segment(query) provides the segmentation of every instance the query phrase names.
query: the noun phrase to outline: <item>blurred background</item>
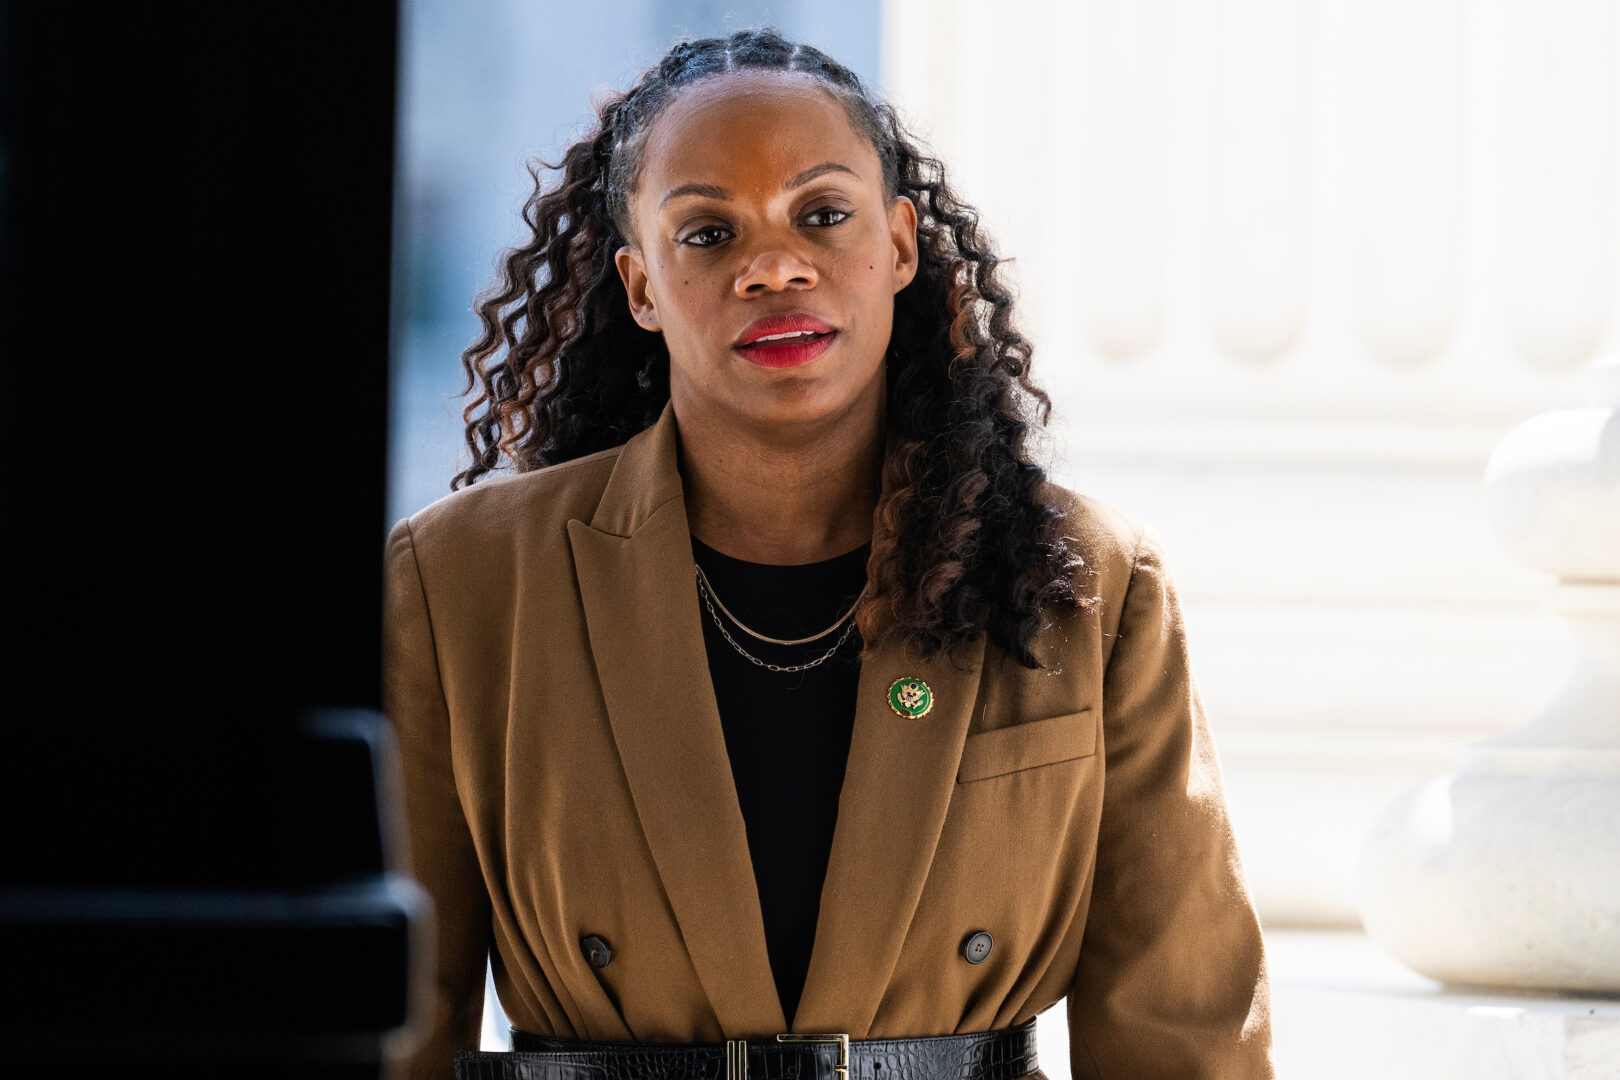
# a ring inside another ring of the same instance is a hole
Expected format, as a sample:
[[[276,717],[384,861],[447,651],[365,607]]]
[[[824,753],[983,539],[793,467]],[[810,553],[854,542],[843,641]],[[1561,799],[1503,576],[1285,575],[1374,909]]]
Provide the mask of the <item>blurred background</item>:
[[[493,280],[500,250],[525,238],[518,212],[530,189],[526,160],[552,160],[589,125],[593,90],[626,87],[674,41],[769,22],[841,59],[887,96],[944,159],[1011,265],[1039,378],[1055,399],[1049,454],[1060,481],[1149,521],[1163,534],[1183,598],[1194,667],[1215,733],[1244,865],[1269,937],[1280,1061],[1292,1075],[1347,1076],[1400,1061],[1400,1075],[1620,1076],[1620,1007],[1614,982],[1426,965],[1450,984],[1494,983],[1507,998],[1474,997],[1404,965],[1364,930],[1393,854],[1368,838],[1398,833],[1402,793],[1456,770],[1476,745],[1536,718],[1579,661],[1554,583],[1578,578],[1593,609],[1613,613],[1612,563],[1527,558],[1491,515],[1486,466],[1510,430],[1540,413],[1617,404],[1592,362],[1620,348],[1620,5],[1611,0],[1061,0],[726,3],[626,0],[587,5],[511,0],[403,0],[401,16],[389,521],[444,495],[462,457],[459,354],[478,333],[471,298]],[[1617,786],[1615,698],[1596,696],[1582,768]],[[1575,862],[1610,860],[1614,821],[1568,825],[1557,832],[1577,836]],[[1062,1009],[1042,1017],[1043,1065],[1054,1080],[1069,1075]],[[1564,494],[1574,516],[1612,506],[1620,475],[1588,470],[1597,486]],[[1561,458],[1563,472],[1616,458],[1612,423]],[[1613,949],[1612,903],[1572,931]],[[1484,920],[1459,948],[1521,938]],[[1452,897],[1491,886],[1451,865]],[[1422,936],[1420,910],[1378,939]],[[505,1046],[491,991],[486,1045]],[[1547,871],[1561,897],[1589,887]],[[1609,652],[1587,666],[1614,674],[1612,617]]]

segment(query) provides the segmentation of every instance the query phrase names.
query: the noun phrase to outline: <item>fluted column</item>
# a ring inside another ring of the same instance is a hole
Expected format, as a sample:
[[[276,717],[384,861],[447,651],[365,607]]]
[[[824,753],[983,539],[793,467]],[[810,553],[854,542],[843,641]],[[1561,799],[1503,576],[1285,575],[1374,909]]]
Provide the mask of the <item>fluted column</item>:
[[[1590,405],[1538,415],[1514,428],[1499,444],[1485,471],[1485,493],[1493,529],[1515,557],[1558,578],[1549,602],[1567,620],[1577,648],[1565,686],[1541,713],[1505,735],[1475,744],[1462,757],[1457,772],[1413,789],[1390,807],[1369,836],[1362,856],[1358,905],[1367,930],[1411,968],[1440,981],[1523,988],[1620,992],[1620,356],[1593,364]]]

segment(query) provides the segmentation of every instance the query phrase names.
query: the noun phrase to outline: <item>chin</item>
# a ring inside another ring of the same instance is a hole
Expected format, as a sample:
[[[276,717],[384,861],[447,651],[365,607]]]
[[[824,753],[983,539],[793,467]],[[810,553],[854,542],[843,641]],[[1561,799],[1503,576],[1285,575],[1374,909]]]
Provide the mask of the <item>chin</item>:
[[[880,409],[884,391],[882,362],[865,371],[854,371],[812,362],[795,368],[775,369],[753,368],[749,365],[709,372],[711,377],[702,384],[678,377],[671,393],[701,410],[713,410],[730,416],[736,424],[785,427],[833,422],[853,412],[859,414],[876,400]]]
[[[865,397],[864,387],[827,387],[815,379],[779,379],[774,386],[750,389],[752,391],[733,400],[750,421],[781,427],[820,424],[836,420],[853,411],[859,411]]]

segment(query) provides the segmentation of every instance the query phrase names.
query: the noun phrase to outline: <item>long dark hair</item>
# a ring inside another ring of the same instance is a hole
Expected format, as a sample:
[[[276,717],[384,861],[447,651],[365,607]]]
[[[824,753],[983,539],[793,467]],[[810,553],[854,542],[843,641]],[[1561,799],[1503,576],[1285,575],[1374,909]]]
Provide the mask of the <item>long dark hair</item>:
[[[1013,299],[998,278],[999,263],[972,207],[956,199],[940,161],[925,154],[889,105],[874,97],[853,72],[818,50],[767,27],[677,44],[627,92],[602,101],[595,130],[566,149],[561,165],[530,165],[535,188],[522,213],[533,239],[505,253],[502,278],[477,301],[484,332],[461,356],[472,398],[462,413],[472,464],[454,477],[452,490],[474,482],[507,460],[519,471],[533,470],[621,444],[656,421],[669,397],[669,356],[661,335],[641,328],[633,320],[613,256],[631,234],[628,215],[649,125],[684,87],[728,71],[758,69],[808,73],[836,92],[854,126],[877,150],[888,196],[907,195],[917,207],[920,264],[914,280],[897,294],[887,365],[889,451],[883,464],[887,494],[876,509],[868,574],[872,587],[856,618],[868,651],[889,637],[911,638],[926,656],[963,645],[980,633],[1026,667],[1040,667],[1031,649],[1047,604],[1086,605],[1072,581],[1079,562],[1060,533],[1061,512],[1042,498],[1045,474],[1025,448],[1031,424],[1045,425],[1051,400],[1029,377],[1032,346],[1013,326]],[[561,181],[548,189],[541,168],[562,170]]]

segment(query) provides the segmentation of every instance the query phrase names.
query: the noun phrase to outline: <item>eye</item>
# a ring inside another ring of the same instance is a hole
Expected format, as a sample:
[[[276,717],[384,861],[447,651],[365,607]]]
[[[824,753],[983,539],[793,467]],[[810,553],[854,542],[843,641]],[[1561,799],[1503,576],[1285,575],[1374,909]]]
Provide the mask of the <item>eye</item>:
[[[815,224],[825,227],[838,225],[852,216],[851,212],[832,206],[823,206],[810,212],[807,216]],[[832,220],[826,220],[826,215],[833,215]],[[818,221],[813,219],[823,219]]]
[[[701,248],[713,246],[725,239],[728,231],[725,227],[717,225],[707,225],[699,228],[679,239],[680,243]]]

